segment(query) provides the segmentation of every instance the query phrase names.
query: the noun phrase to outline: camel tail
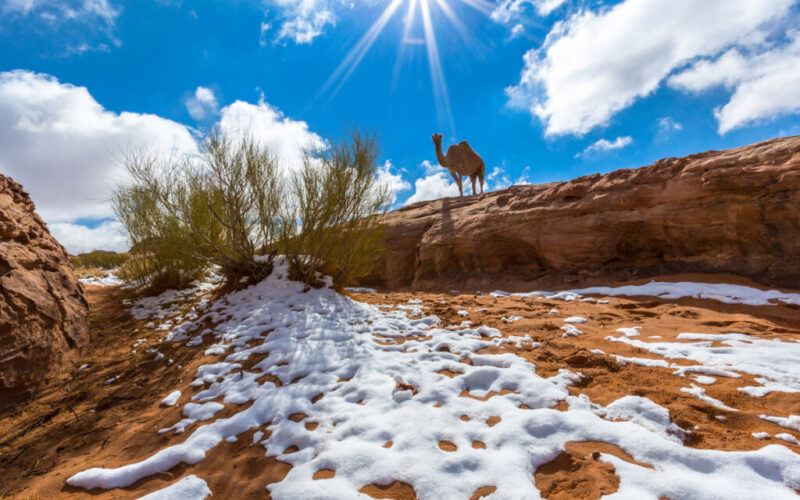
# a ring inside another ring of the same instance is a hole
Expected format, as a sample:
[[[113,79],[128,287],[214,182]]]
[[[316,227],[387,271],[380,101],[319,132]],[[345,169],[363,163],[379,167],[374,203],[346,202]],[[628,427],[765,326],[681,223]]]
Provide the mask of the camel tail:
[[[483,194],[484,186],[485,168],[485,164],[482,158],[478,176],[480,181],[481,191]]]

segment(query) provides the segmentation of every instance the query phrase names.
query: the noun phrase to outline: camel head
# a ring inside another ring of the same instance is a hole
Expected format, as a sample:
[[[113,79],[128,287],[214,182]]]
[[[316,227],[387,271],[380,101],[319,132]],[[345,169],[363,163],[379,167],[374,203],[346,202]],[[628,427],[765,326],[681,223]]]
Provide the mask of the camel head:
[[[432,141],[433,139],[434,144],[440,146],[443,137],[442,134],[436,133],[435,132],[432,136]]]

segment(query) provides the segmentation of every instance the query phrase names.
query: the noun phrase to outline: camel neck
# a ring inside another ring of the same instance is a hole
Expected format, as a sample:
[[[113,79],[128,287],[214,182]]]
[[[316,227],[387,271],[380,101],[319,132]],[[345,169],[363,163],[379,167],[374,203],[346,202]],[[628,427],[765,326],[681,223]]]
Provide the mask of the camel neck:
[[[443,155],[441,143],[436,143],[435,146],[436,153],[437,159],[440,165],[446,167],[446,159],[444,155]]]

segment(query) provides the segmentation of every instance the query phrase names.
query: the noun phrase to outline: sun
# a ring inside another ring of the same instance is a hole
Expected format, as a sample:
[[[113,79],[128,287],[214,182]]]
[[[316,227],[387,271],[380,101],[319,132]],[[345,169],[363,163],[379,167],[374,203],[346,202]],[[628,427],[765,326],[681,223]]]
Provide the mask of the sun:
[[[446,126],[451,133],[456,132],[450,106],[448,89],[443,72],[436,39],[436,30],[431,12],[434,3],[465,40],[469,38],[468,31],[451,6],[451,0],[391,0],[377,19],[349,52],[329,78],[321,90],[320,95],[329,94],[328,103],[332,100],[356,69],[390,20],[400,11],[403,4],[407,4],[402,37],[394,70],[393,85],[395,85],[399,76],[403,58],[404,42],[408,37],[418,17],[421,19],[425,40],[429,69],[437,112],[437,116],[440,126]],[[491,13],[494,7],[488,0],[457,0],[487,15]]]

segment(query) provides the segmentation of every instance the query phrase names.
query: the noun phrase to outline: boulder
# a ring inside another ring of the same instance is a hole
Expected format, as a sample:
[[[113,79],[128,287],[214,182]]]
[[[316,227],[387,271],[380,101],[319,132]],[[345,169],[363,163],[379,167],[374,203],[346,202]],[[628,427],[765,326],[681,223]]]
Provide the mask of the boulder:
[[[27,397],[50,376],[75,364],[89,340],[88,305],[83,288],[76,278],[67,252],[50,234],[44,222],[35,212],[34,204],[21,186],[8,177],[0,175],[0,410]]]
[[[387,234],[384,257],[377,272],[362,284],[393,289],[487,289],[500,286],[510,290],[530,290],[539,287],[557,288],[631,280],[678,273],[734,273],[768,285],[797,288],[800,276],[800,136],[775,139],[735,149],[702,153],[680,158],[663,159],[647,167],[586,176],[565,182],[517,186],[480,195],[416,203],[386,215]]]

